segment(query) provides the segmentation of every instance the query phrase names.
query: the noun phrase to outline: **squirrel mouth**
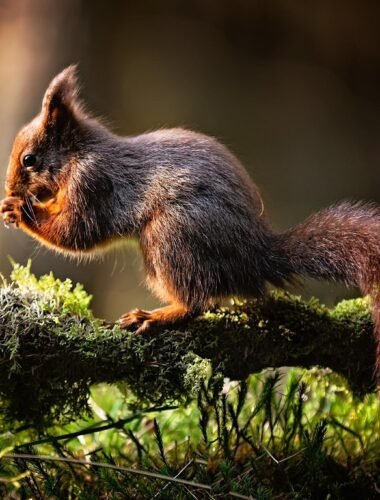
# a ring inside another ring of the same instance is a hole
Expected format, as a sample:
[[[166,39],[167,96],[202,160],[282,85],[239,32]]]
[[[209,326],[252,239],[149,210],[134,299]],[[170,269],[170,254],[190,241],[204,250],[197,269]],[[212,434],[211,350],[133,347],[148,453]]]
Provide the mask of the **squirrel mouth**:
[[[35,200],[37,202],[45,203],[48,201],[52,200],[56,195],[57,194],[50,189],[45,187],[43,187],[39,189],[34,193],[31,193],[31,198]]]

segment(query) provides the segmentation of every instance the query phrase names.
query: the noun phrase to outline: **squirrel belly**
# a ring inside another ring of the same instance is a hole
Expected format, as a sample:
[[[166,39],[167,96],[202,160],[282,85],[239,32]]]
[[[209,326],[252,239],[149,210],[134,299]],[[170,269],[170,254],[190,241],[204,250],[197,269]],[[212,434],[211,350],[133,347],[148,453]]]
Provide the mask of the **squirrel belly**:
[[[215,300],[233,295],[256,296],[264,294],[267,282],[281,287],[296,276],[308,276],[335,281],[358,287],[373,298],[378,367],[380,371],[380,206],[368,204],[342,203],[312,215],[305,222],[282,234],[276,234],[268,223],[257,188],[235,156],[217,140],[199,133],[181,129],[165,129],[133,137],[119,138],[84,112],[78,100],[75,67],[68,67],[53,80],[45,93],[40,114],[17,134],[10,159],[6,183],[7,198],[2,202],[0,209],[5,222],[14,223],[43,243],[63,252],[81,256],[89,254],[117,240],[130,237],[139,238],[150,288],[169,306],[151,311],[134,310],[120,318],[122,326],[136,328],[139,333],[156,326],[170,326],[202,312]]]

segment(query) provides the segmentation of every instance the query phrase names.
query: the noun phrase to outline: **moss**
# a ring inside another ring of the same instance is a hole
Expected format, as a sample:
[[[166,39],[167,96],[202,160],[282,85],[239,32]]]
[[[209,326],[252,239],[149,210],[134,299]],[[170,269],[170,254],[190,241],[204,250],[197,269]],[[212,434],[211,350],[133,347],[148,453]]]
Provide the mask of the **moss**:
[[[98,319],[94,317],[89,307],[91,299],[80,284],[75,286],[68,280],[59,281],[51,273],[38,279],[31,273],[30,263],[25,268],[15,263],[10,283],[4,282],[0,290],[0,388],[3,412],[8,419],[31,420],[40,425],[45,425],[48,421],[70,419],[86,410],[89,385],[100,382],[126,382],[140,406],[186,400],[194,394],[194,388],[199,387],[209,371],[208,359],[214,371],[234,379],[243,379],[248,375],[267,367],[320,365],[331,368],[347,377],[353,388],[362,393],[373,390],[374,345],[368,299],[357,299],[340,303],[331,311],[314,299],[304,303],[301,298],[276,290],[265,300],[236,303],[230,308],[221,308],[210,311],[186,325],[184,329],[137,336],[118,327],[108,328]]]

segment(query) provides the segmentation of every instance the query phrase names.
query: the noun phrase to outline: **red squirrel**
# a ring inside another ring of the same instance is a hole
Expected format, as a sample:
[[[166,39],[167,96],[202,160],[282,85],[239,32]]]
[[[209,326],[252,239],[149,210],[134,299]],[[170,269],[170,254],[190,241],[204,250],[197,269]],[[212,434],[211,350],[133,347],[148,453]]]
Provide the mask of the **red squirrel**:
[[[158,297],[170,305],[152,311],[134,310],[122,316],[120,322],[123,327],[136,329],[139,334],[154,326],[168,327],[202,312],[215,300],[233,295],[250,297],[264,294],[267,282],[282,287],[295,276],[306,276],[344,283],[372,296],[377,346],[378,374],[380,366],[380,206],[373,204],[343,202],[312,215],[304,222],[281,234],[273,231],[265,215],[258,189],[236,157],[221,143],[209,136],[183,129],[165,129],[130,137],[118,137],[85,112],[78,99],[78,87],[75,66],[70,66],[53,79],[45,93],[40,113],[18,133],[11,153],[6,182],[6,196],[0,208],[5,223],[13,223],[46,245],[60,252],[81,255],[91,253],[121,238],[138,237],[145,264],[148,285]]]

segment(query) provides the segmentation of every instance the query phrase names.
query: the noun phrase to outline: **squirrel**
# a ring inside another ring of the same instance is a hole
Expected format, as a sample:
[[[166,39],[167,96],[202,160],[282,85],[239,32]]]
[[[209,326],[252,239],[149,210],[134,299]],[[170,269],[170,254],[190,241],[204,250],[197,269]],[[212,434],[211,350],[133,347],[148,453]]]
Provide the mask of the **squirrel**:
[[[180,128],[164,129],[130,137],[118,137],[86,112],[79,99],[76,66],[69,66],[54,78],[45,92],[40,113],[17,134],[11,154],[5,183],[6,196],[0,206],[4,222],[14,224],[44,244],[60,252],[77,255],[91,254],[125,237],[138,237],[145,265],[148,286],[167,306],[150,311],[136,309],[120,317],[120,326],[142,333],[154,327],[169,327],[203,312],[216,300],[230,296],[262,296],[269,284],[282,287],[296,276],[320,278],[357,287],[372,297],[377,349],[377,374],[380,375],[380,206],[376,204],[343,202],[312,215],[306,221],[283,233],[276,233],[266,218],[258,189],[240,162],[229,149],[212,137]]]

